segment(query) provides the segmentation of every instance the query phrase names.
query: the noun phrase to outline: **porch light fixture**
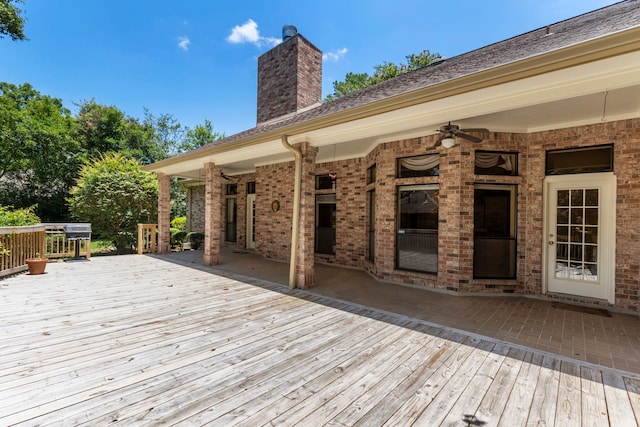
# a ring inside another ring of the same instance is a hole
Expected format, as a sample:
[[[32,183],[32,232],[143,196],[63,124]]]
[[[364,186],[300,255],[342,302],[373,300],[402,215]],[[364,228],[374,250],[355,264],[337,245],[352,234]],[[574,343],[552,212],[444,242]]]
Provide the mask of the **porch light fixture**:
[[[455,144],[455,138],[451,136],[450,136],[443,138],[441,141],[442,146],[446,148],[452,148]]]

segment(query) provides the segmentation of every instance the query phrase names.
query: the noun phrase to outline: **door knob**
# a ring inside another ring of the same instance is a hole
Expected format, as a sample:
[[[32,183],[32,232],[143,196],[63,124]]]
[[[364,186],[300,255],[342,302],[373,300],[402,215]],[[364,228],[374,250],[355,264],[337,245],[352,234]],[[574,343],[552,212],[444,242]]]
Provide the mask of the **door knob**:
[[[553,245],[554,243],[555,242],[551,240],[549,241],[548,242],[549,245]]]

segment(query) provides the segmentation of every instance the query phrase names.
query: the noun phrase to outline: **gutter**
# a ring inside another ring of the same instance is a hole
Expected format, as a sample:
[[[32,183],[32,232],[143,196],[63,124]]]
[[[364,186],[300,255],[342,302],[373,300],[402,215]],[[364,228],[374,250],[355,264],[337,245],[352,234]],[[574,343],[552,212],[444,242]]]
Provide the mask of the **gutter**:
[[[301,152],[290,144],[286,135],[281,136],[282,145],[294,155],[295,159],[294,195],[294,199],[292,225],[291,249],[290,260],[289,283],[289,288],[293,290],[296,286],[296,277],[298,240],[299,236],[300,216],[301,188],[302,164],[302,156]]]

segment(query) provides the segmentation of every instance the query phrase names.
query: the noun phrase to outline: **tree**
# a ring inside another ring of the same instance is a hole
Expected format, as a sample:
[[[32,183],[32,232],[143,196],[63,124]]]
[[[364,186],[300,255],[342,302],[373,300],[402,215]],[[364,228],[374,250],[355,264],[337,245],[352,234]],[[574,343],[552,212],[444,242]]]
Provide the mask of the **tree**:
[[[213,126],[211,120],[205,119],[203,125],[198,125],[193,129],[187,129],[186,135],[179,146],[179,152],[186,152],[216,141],[224,138],[224,134],[213,131]]]
[[[73,119],[69,111],[63,107],[61,100],[40,94],[28,83],[18,86],[8,83],[0,82],[0,176],[0,204],[11,205],[21,209],[38,203],[38,215],[46,221],[63,219],[67,210],[65,199],[68,191],[75,179],[79,163],[77,156],[78,146],[72,138]]]
[[[329,101],[359,90],[364,88],[398,76],[428,65],[436,58],[441,56],[436,53],[430,53],[427,49],[417,54],[406,55],[407,63],[397,64],[385,61],[381,64],[374,66],[374,72],[371,76],[366,73],[347,73],[344,81],[334,81],[333,86],[334,92],[326,97],[324,101]]]
[[[22,13],[23,11],[16,5],[24,2],[21,0],[0,0],[0,39],[9,36],[14,41],[20,40],[22,41],[27,39],[23,31],[25,18],[23,18]]]
[[[224,134],[213,131],[213,123],[206,118],[203,125],[196,125],[194,129],[185,128],[186,131],[183,138],[177,148],[176,154],[189,151],[224,138]],[[183,188],[179,185],[180,179],[174,177],[171,181],[171,217],[176,218],[186,215],[186,194]]]
[[[131,252],[136,244],[138,223],[152,223],[157,221],[157,181],[153,174],[142,171],[140,162],[134,159],[127,158],[120,153],[107,154],[83,167],[76,185],[71,191],[69,199],[71,213],[77,220],[91,223],[93,231],[102,238],[112,240],[119,254]]]

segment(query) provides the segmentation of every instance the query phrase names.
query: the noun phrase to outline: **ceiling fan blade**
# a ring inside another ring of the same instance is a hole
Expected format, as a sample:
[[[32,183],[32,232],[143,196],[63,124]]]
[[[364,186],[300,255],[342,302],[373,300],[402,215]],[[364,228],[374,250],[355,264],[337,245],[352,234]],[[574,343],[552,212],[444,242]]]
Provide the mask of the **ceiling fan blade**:
[[[455,132],[456,136],[459,137],[466,139],[475,143],[478,143],[482,141],[483,139],[461,132]]]
[[[442,140],[444,139],[445,135],[440,135],[435,143],[431,148],[436,148],[442,144]]]

